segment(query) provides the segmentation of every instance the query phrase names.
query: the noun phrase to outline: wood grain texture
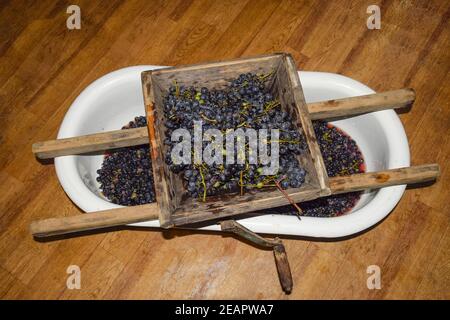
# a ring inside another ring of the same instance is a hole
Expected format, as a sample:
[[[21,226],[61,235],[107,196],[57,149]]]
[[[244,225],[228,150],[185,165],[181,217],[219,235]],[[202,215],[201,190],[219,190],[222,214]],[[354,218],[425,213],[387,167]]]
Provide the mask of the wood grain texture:
[[[283,298],[295,299],[316,298],[388,298],[393,299],[450,298],[450,145],[448,138],[450,134],[450,50],[450,5],[445,1],[372,1],[381,7],[382,25],[380,30],[366,29],[368,1],[235,1],[185,0],[162,1],[78,1],[82,14],[82,30],[66,30],[67,4],[57,1],[17,1],[5,2],[0,13],[0,131],[0,297],[4,299],[21,298],[59,299],[76,298],[100,299],[105,298]],[[30,150],[33,142],[53,139],[70,104],[87,85],[104,74],[122,67],[140,64],[173,65],[241,57],[281,51],[291,52],[300,70],[335,72],[357,79],[379,92],[405,87],[414,87],[418,96],[411,112],[400,115],[409,139],[413,164],[438,162],[441,166],[441,180],[428,188],[409,188],[394,211],[381,223],[356,237],[331,241],[290,238],[284,240],[295,285],[290,296],[285,296],[280,289],[271,251],[260,250],[227,236],[178,230],[159,232],[137,229],[87,235],[48,242],[36,242],[29,234],[28,226],[31,220],[80,214],[59,186],[53,166],[37,162]],[[82,269],[82,290],[70,290],[66,288],[67,267],[73,263]],[[367,266],[380,265],[382,276],[381,290],[367,290]]]
[[[156,203],[150,203],[148,204],[106,210],[66,217],[57,217],[43,220],[35,221],[30,224],[30,233],[36,236],[49,236],[65,234],[73,232],[85,231],[129,224],[158,219],[159,208]]]
[[[135,128],[137,129],[121,130],[116,130],[81,136],[69,138],[45,141],[41,142],[33,143],[32,147],[32,151],[39,159],[47,159],[65,155],[81,154],[125,147],[145,144],[150,142],[149,141],[147,130],[143,130],[142,128]]]

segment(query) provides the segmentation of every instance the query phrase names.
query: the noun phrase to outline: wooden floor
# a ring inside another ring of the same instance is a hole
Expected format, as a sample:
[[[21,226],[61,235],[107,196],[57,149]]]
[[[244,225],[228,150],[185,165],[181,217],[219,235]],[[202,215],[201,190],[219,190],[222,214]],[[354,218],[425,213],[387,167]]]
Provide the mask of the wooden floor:
[[[320,298],[389,298],[450,298],[450,91],[450,6],[448,1],[296,1],[241,1],[237,0],[203,1],[178,0],[174,1],[27,1],[16,0],[0,2],[0,298],[76,299],[129,298],[145,299],[166,298],[264,298],[287,299]],[[379,91],[408,87],[416,88],[417,100],[411,112],[401,115],[409,139],[413,164],[439,162],[442,170],[441,180],[432,187],[409,189],[391,215],[376,227],[356,237],[338,241],[316,241],[290,238],[285,241],[295,284],[291,296],[284,295],[280,288],[271,251],[258,250],[231,237],[182,231],[115,230],[39,243],[30,236],[28,226],[33,219],[81,214],[60,187],[52,164],[44,165],[35,160],[31,152],[31,142],[55,138],[60,123],[71,103],[89,83],[106,73],[122,67],[141,64],[175,65],[267,53],[286,50],[293,55],[300,69],[339,73],[356,79]],[[67,7],[74,2],[81,7],[82,30],[66,29]],[[370,3],[381,6],[381,30],[370,30],[366,27],[367,7]],[[69,290],[66,286],[68,265],[78,265],[81,269],[81,290]],[[381,290],[369,290],[366,285],[368,265],[381,266]]]

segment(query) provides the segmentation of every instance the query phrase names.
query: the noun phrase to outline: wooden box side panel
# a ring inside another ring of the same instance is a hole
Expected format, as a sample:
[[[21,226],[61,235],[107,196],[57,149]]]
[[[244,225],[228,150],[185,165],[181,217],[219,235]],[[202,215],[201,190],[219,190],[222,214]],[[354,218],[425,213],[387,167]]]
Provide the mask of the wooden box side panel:
[[[155,89],[149,72],[143,72],[141,75],[144,100],[147,120],[147,126],[149,131],[150,151],[150,155],[152,159],[152,167],[154,182],[155,193],[159,210],[159,219],[161,227],[168,227],[172,226],[171,218],[171,214],[175,209],[173,205],[173,202],[170,196],[169,187],[170,180],[165,170],[163,150],[160,148],[163,134],[159,129],[159,122],[160,112],[156,107],[154,89]]]
[[[284,57],[284,63],[289,74],[290,86],[294,92],[295,105],[300,115],[301,126],[303,129],[309,149],[314,167],[314,171],[321,190],[321,196],[331,195],[331,191],[329,187],[328,176],[321,152],[315,134],[309,113],[306,104],[297,69],[292,57],[287,54]]]
[[[274,89],[273,87],[274,94],[280,102],[283,110],[287,112],[291,120],[302,133],[302,134],[306,142],[307,139],[307,135],[303,127],[302,118],[306,115],[299,110],[307,106],[297,105],[297,103],[290,79],[289,70],[284,60],[283,60],[276,72],[277,81],[274,82]],[[309,145],[307,145],[307,150],[303,153],[297,156],[300,163],[306,170],[306,174],[304,186],[311,186],[314,188],[320,188],[316,171],[316,169],[312,160],[311,152],[309,149]]]
[[[206,87],[209,89],[227,86],[230,80],[244,73],[253,72],[266,74],[276,69],[281,62],[282,55],[272,55],[259,58],[243,59],[238,59],[230,61],[209,63],[200,65],[176,67],[152,71],[152,78],[162,89],[167,90],[176,80],[178,85],[183,85],[199,87]]]
[[[189,200],[184,203],[172,216],[172,221],[175,226],[179,226],[209,220],[235,216],[241,214],[282,206],[290,204],[289,200],[278,190],[254,193],[247,193],[242,196],[224,195],[217,199],[211,198],[207,203]],[[320,189],[309,186],[304,186],[303,188],[289,189],[287,192],[290,198],[297,202],[312,200],[321,196]]]
[[[154,101],[154,108],[157,112],[155,116],[155,128],[159,133],[161,139],[158,146],[161,156],[161,162],[162,170],[159,172],[164,174],[164,180],[168,182],[167,191],[169,195],[169,202],[167,206],[172,214],[177,209],[182,201],[183,196],[185,192],[182,179],[176,174],[171,171],[165,161],[165,155],[169,154],[168,146],[163,143],[166,133],[165,134],[166,128],[164,122],[164,112],[163,108],[164,102],[164,97],[167,89],[161,86],[161,85],[158,81],[154,79],[153,74],[151,74],[151,82],[153,87]]]

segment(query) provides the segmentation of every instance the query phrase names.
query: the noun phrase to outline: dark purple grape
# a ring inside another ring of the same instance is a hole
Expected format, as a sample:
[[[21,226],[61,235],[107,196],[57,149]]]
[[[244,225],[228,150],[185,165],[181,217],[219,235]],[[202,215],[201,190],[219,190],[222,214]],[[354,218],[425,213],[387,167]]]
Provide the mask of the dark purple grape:
[[[112,202],[121,205],[129,206],[153,202],[155,201],[155,197],[149,147],[148,145],[144,145],[118,149],[110,153],[106,154],[101,167],[97,172],[98,176],[95,178],[100,185],[103,195]],[[137,117],[121,129],[141,127],[146,127],[146,117]]]

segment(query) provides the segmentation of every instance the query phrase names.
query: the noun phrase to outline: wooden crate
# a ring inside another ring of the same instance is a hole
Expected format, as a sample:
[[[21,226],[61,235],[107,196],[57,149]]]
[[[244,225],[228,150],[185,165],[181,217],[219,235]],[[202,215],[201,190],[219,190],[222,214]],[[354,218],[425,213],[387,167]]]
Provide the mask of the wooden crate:
[[[164,160],[168,148],[162,142],[165,137],[163,102],[164,96],[175,79],[179,85],[213,88],[222,87],[229,83],[230,79],[238,77],[241,73],[268,73],[274,70],[274,75],[268,86],[274,97],[280,101],[282,108],[290,114],[292,120],[303,133],[307,141],[308,150],[298,158],[307,172],[305,183],[299,188],[286,190],[292,199],[299,202],[313,199],[330,194],[327,174],[306,106],[302,89],[294,61],[290,55],[283,53],[218,62],[184,66],[142,72],[142,83],[147,116],[157,203],[160,208],[160,223],[163,228],[188,224],[235,215],[288,204],[287,200],[278,189],[260,190],[242,195],[236,194],[229,194],[208,196],[205,202],[200,199],[193,199],[188,196],[184,188],[181,176],[170,171]]]

